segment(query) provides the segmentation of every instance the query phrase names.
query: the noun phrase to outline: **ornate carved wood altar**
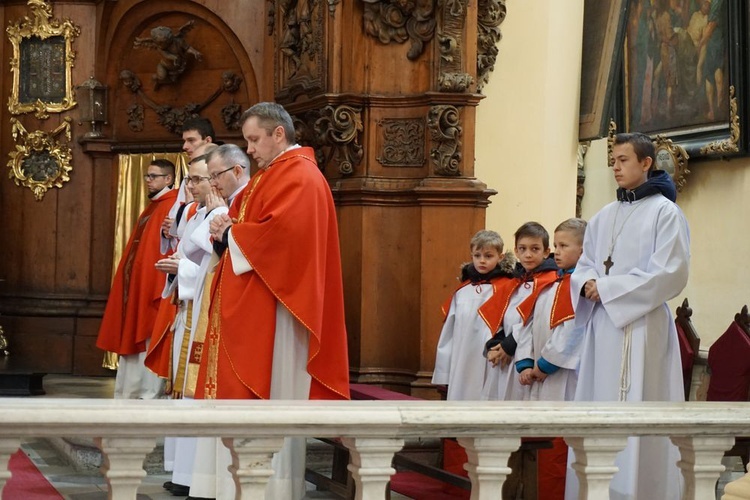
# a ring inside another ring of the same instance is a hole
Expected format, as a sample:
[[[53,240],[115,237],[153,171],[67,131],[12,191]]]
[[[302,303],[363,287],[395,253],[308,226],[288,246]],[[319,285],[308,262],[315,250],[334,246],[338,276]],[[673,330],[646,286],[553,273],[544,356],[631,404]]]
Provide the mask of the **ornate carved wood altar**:
[[[237,113],[255,101],[275,99],[285,105],[295,118],[299,142],[316,147],[319,163],[331,184],[339,213],[352,379],[377,384],[427,397],[441,321],[440,305],[454,290],[460,264],[468,259],[468,241],[473,233],[484,226],[484,212],[493,191],[474,176],[474,114],[495,61],[505,0],[400,2],[393,0],[270,0],[263,2],[230,2],[174,0],[62,1],[54,1],[56,14],[66,16],[82,27],[72,79],[76,85],[93,75],[109,87],[110,115],[102,138],[73,144],[71,181],[38,202],[0,175],[0,208],[4,209],[0,230],[13,236],[13,243],[0,247],[1,320],[16,347],[24,341],[31,356],[42,343],[55,338],[59,361],[47,360],[49,371],[97,373],[99,358],[93,341],[109,287],[117,152],[180,149],[179,124],[193,112],[212,119],[219,139],[243,144],[236,125]],[[25,15],[25,2],[5,1],[0,12],[7,21]],[[190,47],[155,43],[169,35]],[[0,143],[6,155],[12,143],[6,131]],[[75,123],[73,137],[81,137],[87,130]],[[1,49],[6,61],[10,47],[5,39]],[[19,118],[29,130],[34,117]],[[133,43],[150,37],[152,43]],[[3,110],[6,127],[10,116]]]

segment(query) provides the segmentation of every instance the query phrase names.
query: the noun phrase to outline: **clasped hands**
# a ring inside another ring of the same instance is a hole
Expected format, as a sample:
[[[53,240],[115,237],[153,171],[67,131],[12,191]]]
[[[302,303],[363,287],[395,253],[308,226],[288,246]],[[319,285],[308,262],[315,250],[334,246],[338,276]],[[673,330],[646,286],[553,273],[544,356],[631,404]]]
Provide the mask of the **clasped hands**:
[[[542,382],[546,379],[548,375],[543,372],[535,364],[534,368],[528,368],[522,371],[519,376],[519,381],[521,385],[528,386],[532,385],[535,382]]]

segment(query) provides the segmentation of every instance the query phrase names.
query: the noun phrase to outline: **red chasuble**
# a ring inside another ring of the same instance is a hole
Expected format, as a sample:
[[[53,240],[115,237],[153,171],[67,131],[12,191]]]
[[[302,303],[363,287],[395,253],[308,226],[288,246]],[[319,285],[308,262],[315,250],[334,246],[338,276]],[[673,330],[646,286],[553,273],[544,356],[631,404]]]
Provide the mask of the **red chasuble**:
[[[236,224],[231,229],[232,236],[253,270],[238,276],[234,274],[229,250],[225,251],[217,268],[212,293],[206,342],[202,354],[196,397],[227,399],[269,399],[270,392],[277,300],[310,332],[307,370],[311,377],[310,399],[347,399],[349,395],[348,361],[338,232],[335,208],[328,183],[317,167],[312,148],[298,148],[286,152],[254,176],[243,193]]]
[[[177,190],[171,190],[156,200],[152,200],[140,216],[124,251],[116,272],[100,328],[96,345],[101,349],[124,355],[136,354],[146,350],[146,341],[150,338],[157,314],[164,284],[164,275],[155,269],[155,263],[164,256],[160,254],[160,237],[161,225],[177,197]]]

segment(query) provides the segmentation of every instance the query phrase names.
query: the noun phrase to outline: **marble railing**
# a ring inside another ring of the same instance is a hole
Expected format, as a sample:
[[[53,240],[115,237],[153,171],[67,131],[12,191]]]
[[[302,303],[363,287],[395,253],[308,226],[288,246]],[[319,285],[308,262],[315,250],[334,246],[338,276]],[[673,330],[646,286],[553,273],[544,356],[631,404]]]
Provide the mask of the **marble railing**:
[[[135,400],[1,399],[0,404],[0,470],[5,471],[10,455],[17,450],[23,437],[77,436],[94,438],[106,457],[102,469],[110,488],[110,499],[135,499],[138,486],[146,474],[142,467],[144,456],[154,448],[157,438],[166,435],[197,436],[221,436],[234,450],[242,499],[261,498],[270,474],[270,456],[281,447],[284,436],[313,437],[340,437],[351,453],[350,470],[355,481],[357,499],[383,499],[392,469],[391,459],[408,438],[453,436],[467,449],[469,460],[467,467],[472,484],[472,499],[497,499],[508,472],[508,455],[519,448],[521,436],[563,436],[576,451],[575,469],[582,484],[581,498],[601,500],[608,498],[608,483],[616,471],[613,458],[625,445],[628,436],[667,435],[682,453],[678,464],[685,478],[685,499],[712,500],[724,451],[733,446],[735,436],[750,436],[750,404],[693,402],[668,404],[558,403],[399,401],[322,402],[318,401],[139,401]],[[750,499],[750,474],[726,486],[724,500]],[[0,474],[0,489],[9,477],[8,471]]]

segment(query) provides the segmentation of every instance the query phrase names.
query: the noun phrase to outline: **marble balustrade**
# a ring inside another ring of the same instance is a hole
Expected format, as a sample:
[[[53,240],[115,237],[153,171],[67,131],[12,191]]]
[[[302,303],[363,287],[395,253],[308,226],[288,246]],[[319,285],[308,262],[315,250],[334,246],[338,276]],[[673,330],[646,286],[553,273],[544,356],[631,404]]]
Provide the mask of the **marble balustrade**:
[[[686,482],[686,499],[713,499],[714,486],[722,470],[722,453],[733,446],[734,436],[750,436],[750,404],[705,402],[620,404],[614,403],[514,402],[368,401],[345,402],[299,401],[173,401],[40,399],[36,400],[5,398],[0,401],[0,472],[0,491],[10,474],[5,472],[10,455],[17,450],[23,437],[77,436],[94,438],[106,456],[102,469],[110,488],[110,498],[118,500],[133,499],[145,473],[141,465],[146,454],[154,448],[157,438],[166,435],[221,437],[234,448],[242,500],[261,498],[270,473],[270,456],[281,447],[284,436],[339,437],[351,453],[350,469],[356,484],[357,500],[383,499],[392,470],[392,455],[402,447],[406,438],[455,436],[468,451],[473,500],[500,498],[501,487],[509,471],[508,456],[519,447],[521,436],[563,436],[576,451],[577,461],[574,465],[586,493],[580,498],[607,499],[607,486],[616,469],[613,464],[614,457],[625,445],[627,436],[668,435],[682,452],[679,464]],[[724,500],[750,500],[750,474],[726,486]]]

